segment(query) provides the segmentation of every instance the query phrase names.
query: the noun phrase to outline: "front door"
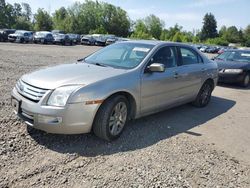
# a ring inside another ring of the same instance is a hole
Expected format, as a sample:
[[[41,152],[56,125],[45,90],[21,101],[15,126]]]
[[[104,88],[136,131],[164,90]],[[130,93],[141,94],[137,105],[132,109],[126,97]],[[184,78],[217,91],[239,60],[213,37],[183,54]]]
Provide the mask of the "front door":
[[[141,114],[146,114],[151,113],[167,106],[175,102],[176,96],[178,96],[178,91],[180,88],[181,82],[178,78],[178,70],[179,68],[177,64],[177,52],[175,47],[166,46],[159,49],[151,59],[147,66],[153,63],[159,63],[164,64],[166,69],[165,72],[149,72],[145,70],[141,77]]]

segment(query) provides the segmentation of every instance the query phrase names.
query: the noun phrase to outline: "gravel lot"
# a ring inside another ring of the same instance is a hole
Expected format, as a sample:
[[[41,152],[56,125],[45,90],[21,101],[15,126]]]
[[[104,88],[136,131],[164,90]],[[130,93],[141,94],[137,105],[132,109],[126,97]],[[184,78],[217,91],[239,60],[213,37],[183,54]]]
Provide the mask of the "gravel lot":
[[[242,187],[250,187],[250,130],[249,126],[250,118],[249,106],[250,102],[250,89],[242,89],[235,86],[220,86],[216,88],[211,102],[207,108],[197,109],[189,105],[185,105],[131,122],[125,130],[120,139],[110,143],[100,140],[91,134],[69,136],[48,134],[28,127],[16,118],[12,111],[10,104],[10,93],[17,79],[23,74],[40,68],[57,64],[72,62],[98,49],[97,47],[77,46],[70,47],[26,44],[28,45],[0,43],[0,158],[0,187],[116,187]]]

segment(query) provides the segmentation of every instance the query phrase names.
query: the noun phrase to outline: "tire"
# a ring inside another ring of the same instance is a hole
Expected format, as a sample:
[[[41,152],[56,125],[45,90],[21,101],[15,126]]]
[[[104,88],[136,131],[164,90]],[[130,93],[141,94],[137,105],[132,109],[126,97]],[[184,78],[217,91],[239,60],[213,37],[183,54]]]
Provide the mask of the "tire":
[[[24,43],[24,39],[22,37],[20,40],[20,43]]]
[[[239,84],[243,87],[248,87],[250,82],[250,74],[246,73],[241,83]]]
[[[117,139],[121,134],[123,130],[126,125],[129,118],[128,119],[129,109],[129,105],[128,101],[124,96],[118,95],[106,100],[101,106],[98,111],[95,118],[93,125],[93,131],[96,136],[105,140],[110,141]]]
[[[210,82],[206,81],[202,86],[195,100],[195,101],[192,102],[192,106],[193,105],[196,107],[201,108],[207,106],[210,101],[212,92],[213,90],[213,86]]]

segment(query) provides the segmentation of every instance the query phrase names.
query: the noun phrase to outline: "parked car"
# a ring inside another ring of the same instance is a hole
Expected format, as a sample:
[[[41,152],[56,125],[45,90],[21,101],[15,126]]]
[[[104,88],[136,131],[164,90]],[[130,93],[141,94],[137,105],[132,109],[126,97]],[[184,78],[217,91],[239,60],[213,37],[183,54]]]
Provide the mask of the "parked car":
[[[106,44],[106,37],[104,35],[96,36],[94,34],[95,41],[95,45],[98,46],[105,46]]]
[[[204,53],[205,53],[208,48],[207,46],[204,46],[200,48],[200,51]]]
[[[209,103],[212,92],[217,82],[217,64],[210,60],[196,49],[190,46],[179,43],[170,43],[158,41],[130,41],[126,42],[121,42],[108,46],[73,64],[66,64],[39,70],[22,76],[18,81],[12,92],[12,105],[19,117],[34,128],[40,129],[50,133],[73,134],[86,133],[92,130],[98,137],[108,140],[112,140],[119,137],[128,121],[130,120],[161,111],[168,108],[191,102],[198,107],[204,107]]]
[[[210,53],[219,53],[217,52],[221,49],[219,47],[211,46],[212,47],[208,47],[205,51],[205,52]]]
[[[114,43],[119,40],[118,39],[116,36],[112,35],[113,36],[107,37],[106,42],[105,46],[106,45],[109,45]]]
[[[0,30],[0,42],[4,42],[8,41],[8,35],[11,34],[15,33],[16,30],[12,29],[4,29]]]
[[[250,74],[250,50],[228,50],[223,53],[214,58],[214,59],[217,63],[219,68],[219,82],[230,83],[238,83],[242,86],[244,87],[248,87],[249,86]]]
[[[46,44],[50,43],[50,44],[54,42],[54,38],[51,32],[43,31],[39,32],[36,32],[33,38],[33,42],[35,43],[39,43]]]
[[[65,31],[61,30],[53,30],[50,32],[54,35],[55,34],[65,34]]]
[[[61,34],[58,34],[54,35],[54,43],[53,41],[54,44],[69,45],[73,45],[73,41],[72,40],[69,36],[70,35]]]
[[[8,40],[11,42],[28,43],[33,41],[33,33],[30,31],[20,30],[16,30],[15,33],[11,34],[8,35]]]
[[[95,39],[92,35],[84,35],[81,39],[81,44],[84,45],[94,45],[96,40]]]
[[[72,40],[73,44],[80,44],[81,42],[81,36],[78,34],[74,34],[71,33],[67,34],[71,40]]]

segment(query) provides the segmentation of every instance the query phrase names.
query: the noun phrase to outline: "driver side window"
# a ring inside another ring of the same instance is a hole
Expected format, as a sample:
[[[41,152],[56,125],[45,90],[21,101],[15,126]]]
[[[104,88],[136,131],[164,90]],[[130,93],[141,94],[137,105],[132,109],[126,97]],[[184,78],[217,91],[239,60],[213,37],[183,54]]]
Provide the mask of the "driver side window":
[[[177,66],[175,52],[175,47],[165,46],[167,47],[164,47],[158,50],[151,60],[150,64],[155,63],[159,63],[165,65],[166,68],[176,67]]]

